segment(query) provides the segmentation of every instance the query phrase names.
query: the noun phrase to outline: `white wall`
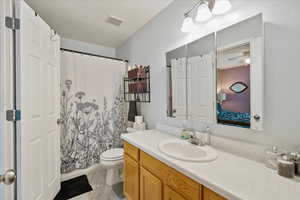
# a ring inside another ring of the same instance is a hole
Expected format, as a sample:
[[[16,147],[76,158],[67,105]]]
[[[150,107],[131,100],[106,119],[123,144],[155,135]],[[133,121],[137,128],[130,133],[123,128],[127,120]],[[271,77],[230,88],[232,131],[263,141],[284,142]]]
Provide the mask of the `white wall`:
[[[116,49],[111,47],[107,47],[105,46],[87,43],[80,41],[64,38],[62,38],[61,41],[61,48],[64,48],[79,51],[95,54],[105,56],[111,57],[115,57],[116,55]]]
[[[300,73],[299,61],[300,43],[300,0],[231,0],[233,7],[231,11],[226,16],[215,17],[207,23],[200,26],[201,30],[194,34],[187,35],[180,32],[183,15],[192,5],[193,1],[179,0],[175,0],[173,3],[117,49],[117,56],[121,58],[125,58],[130,60],[132,64],[136,63],[146,65],[151,64],[151,104],[142,104],[142,113],[151,129],[158,122],[181,125],[179,121],[166,118],[167,101],[166,82],[165,53],[177,47],[186,43],[255,15],[261,12],[264,14],[265,27],[265,114],[264,131],[260,132],[244,129],[220,126],[214,126],[213,130],[213,134],[245,141],[263,144],[277,144],[286,148],[295,149],[300,146],[300,133],[299,129],[300,119],[299,113],[300,105],[299,85]]]

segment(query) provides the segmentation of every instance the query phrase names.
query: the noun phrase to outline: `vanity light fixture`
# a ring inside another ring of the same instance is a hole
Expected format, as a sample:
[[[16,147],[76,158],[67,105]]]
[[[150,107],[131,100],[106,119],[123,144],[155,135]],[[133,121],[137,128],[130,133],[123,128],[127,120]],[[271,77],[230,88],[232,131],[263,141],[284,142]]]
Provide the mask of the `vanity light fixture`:
[[[209,20],[212,16],[212,14],[208,4],[208,2],[202,2],[198,7],[197,15],[196,17],[196,21],[201,22],[203,22]]]
[[[227,12],[231,9],[232,4],[231,6],[230,0],[199,0],[189,11],[184,14],[185,17],[182,25],[181,30],[182,32],[187,33],[193,32],[194,29],[195,31],[196,26],[191,16],[191,14],[197,7],[196,21],[200,22],[204,22],[208,20],[214,15],[218,15],[223,14]]]
[[[215,4],[212,10],[213,14],[218,15],[224,14],[224,13],[228,12],[231,8],[232,6],[229,0],[215,0]]]
[[[181,31],[185,33],[193,32],[196,27],[192,18],[188,15],[186,15],[181,28]]]

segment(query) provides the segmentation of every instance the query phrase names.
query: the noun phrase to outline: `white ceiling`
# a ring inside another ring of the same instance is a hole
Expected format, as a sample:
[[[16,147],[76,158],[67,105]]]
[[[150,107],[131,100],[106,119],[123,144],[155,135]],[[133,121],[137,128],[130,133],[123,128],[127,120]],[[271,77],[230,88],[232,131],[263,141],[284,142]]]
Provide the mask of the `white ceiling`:
[[[112,47],[117,47],[166,7],[174,0],[25,0],[45,21],[63,37],[76,40]],[[124,23],[120,26],[116,26],[106,23],[107,17],[111,15],[124,20]]]

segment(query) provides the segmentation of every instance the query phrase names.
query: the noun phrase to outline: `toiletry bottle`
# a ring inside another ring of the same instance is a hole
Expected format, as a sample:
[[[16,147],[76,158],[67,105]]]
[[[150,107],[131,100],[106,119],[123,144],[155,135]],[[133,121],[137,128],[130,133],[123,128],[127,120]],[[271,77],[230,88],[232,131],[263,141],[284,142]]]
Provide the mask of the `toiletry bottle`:
[[[184,128],[183,130],[182,128],[181,137],[180,135],[181,139],[185,140],[189,139],[189,130]]]
[[[204,131],[204,141],[206,145],[210,145],[211,143],[211,131],[209,126],[206,126],[205,130]]]
[[[183,124],[182,125],[183,128],[181,134],[180,138],[185,140],[190,138],[191,133],[191,129],[187,120],[184,120]]]

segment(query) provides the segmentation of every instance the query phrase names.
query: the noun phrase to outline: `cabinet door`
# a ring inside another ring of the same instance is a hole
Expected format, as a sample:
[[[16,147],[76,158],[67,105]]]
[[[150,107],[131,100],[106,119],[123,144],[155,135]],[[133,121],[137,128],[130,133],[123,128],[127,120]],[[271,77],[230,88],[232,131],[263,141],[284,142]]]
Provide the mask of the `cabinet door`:
[[[153,175],[148,171],[142,167],[140,169],[140,200],[162,200],[162,181]]]
[[[167,186],[165,187],[164,196],[164,200],[187,200],[185,199],[179,194]]]
[[[203,194],[203,200],[226,200],[226,199],[214,192],[204,187]]]
[[[130,156],[125,155],[124,158],[124,195],[126,196],[127,200],[139,200],[139,167],[138,163],[129,157]]]

